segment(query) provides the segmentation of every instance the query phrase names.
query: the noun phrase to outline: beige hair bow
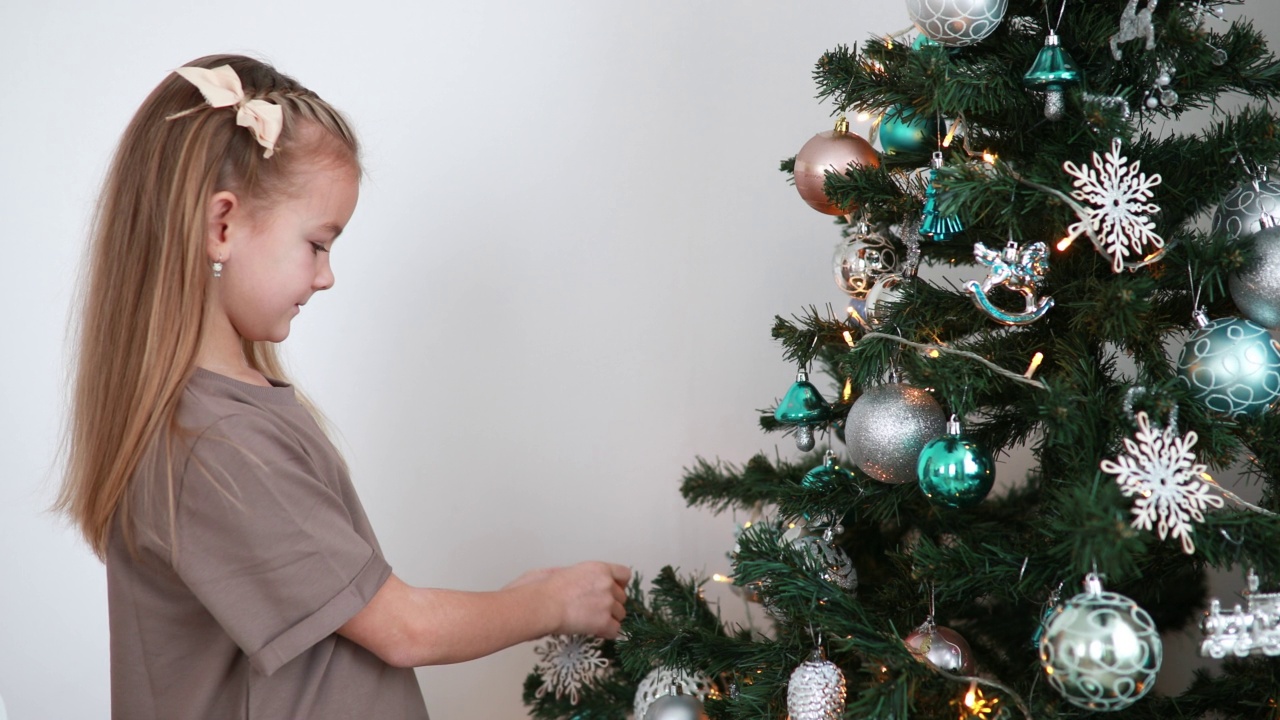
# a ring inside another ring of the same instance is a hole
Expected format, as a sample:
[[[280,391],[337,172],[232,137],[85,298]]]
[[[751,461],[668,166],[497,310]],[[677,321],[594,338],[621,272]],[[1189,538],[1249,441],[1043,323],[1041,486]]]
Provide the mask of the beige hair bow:
[[[283,125],[283,110],[279,105],[260,99],[246,99],[240,79],[229,64],[210,69],[197,67],[180,67],[175,71],[198,88],[211,108],[218,108],[235,106],[237,125],[250,129],[259,144],[265,148],[264,158],[271,158]],[[194,109],[168,116],[170,120],[193,113]]]

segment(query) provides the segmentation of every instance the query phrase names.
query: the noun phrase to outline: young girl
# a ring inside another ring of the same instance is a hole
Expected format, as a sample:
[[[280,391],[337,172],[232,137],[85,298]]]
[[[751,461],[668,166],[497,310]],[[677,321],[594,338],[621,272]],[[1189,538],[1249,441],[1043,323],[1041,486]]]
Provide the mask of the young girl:
[[[240,56],[204,57],[166,77],[144,102],[124,134],[105,184],[92,245],[80,332],[67,475],[58,506],[72,516],[108,569],[113,718],[136,720],[180,718],[426,718],[426,710],[411,667],[472,659],[552,632],[617,636],[629,572],[622,566],[594,562],[528,573],[497,592],[473,593],[410,587],[391,573],[338,454],[315,421],[312,410],[284,379],[274,351],[311,295],[333,285],[329,254],[356,206],[360,174],[358,143],[343,117],[318,96],[263,62]]]

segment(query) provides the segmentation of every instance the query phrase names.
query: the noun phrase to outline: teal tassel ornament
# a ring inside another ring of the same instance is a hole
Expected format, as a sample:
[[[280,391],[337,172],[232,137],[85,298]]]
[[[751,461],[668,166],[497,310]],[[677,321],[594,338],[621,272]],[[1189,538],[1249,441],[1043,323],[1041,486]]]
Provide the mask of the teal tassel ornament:
[[[1023,82],[1028,89],[1046,92],[1045,117],[1053,122],[1065,117],[1065,104],[1064,93],[1067,86],[1079,84],[1082,75],[1073,59],[1059,44],[1059,39],[1054,31],[1050,30],[1045,42],[1030,70],[1024,75]]]
[[[925,192],[925,201],[919,234],[936,242],[943,242],[953,237],[963,231],[964,227],[960,218],[954,215],[944,215],[938,209],[937,195],[938,191],[937,174],[943,163],[943,157],[941,152],[935,152],[932,157],[930,176],[930,181]]]
[[[780,423],[797,426],[796,439],[797,447],[803,451],[812,450],[815,444],[812,428],[830,418],[830,406],[822,397],[817,388],[809,382],[807,372],[803,368],[797,372],[797,378],[775,410],[775,419]]]

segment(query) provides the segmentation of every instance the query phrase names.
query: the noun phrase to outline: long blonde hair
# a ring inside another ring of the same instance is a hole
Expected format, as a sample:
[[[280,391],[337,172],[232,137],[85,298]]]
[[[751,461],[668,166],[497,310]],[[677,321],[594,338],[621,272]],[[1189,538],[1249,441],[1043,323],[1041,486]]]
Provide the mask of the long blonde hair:
[[[98,556],[103,558],[116,512],[129,533],[128,503],[122,501],[142,456],[163,432],[173,430],[179,397],[194,370],[211,272],[204,247],[207,199],[215,192],[228,189],[249,200],[264,201],[288,190],[295,165],[322,152],[359,166],[359,145],[345,118],[320,97],[264,62],[238,55],[214,55],[197,59],[187,65],[211,68],[228,65],[239,75],[246,97],[266,99],[283,107],[283,127],[273,156],[268,159],[250,131],[236,125],[233,110],[205,108],[173,120],[168,117],[206,104],[198,89],[174,72],[164,79],[145,100],[126,129],[109,170],[99,202],[85,271],[66,453],[67,471],[55,508],[70,515]],[[245,342],[245,355],[252,367],[269,377],[285,377],[273,343]],[[325,132],[308,134],[323,140],[302,143],[300,126],[313,123]]]

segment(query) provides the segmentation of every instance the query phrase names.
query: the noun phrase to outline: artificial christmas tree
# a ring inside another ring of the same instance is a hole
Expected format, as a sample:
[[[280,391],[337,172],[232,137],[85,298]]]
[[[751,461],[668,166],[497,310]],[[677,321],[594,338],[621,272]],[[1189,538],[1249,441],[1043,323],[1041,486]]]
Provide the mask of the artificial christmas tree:
[[[659,667],[712,679],[703,703],[710,718],[786,718],[789,699],[809,717],[894,718],[1224,717],[1275,717],[1280,696],[1280,665],[1268,592],[1280,587],[1280,415],[1280,346],[1261,324],[1278,299],[1270,226],[1280,219],[1266,170],[1280,159],[1280,123],[1266,102],[1280,98],[1280,66],[1247,20],[1215,24],[1222,2],[1126,0],[911,0],[907,5],[923,39],[881,36],[827,52],[816,65],[818,92],[842,113],[902,113],[935,120],[936,136],[922,148],[903,143],[877,159],[861,156],[801,189],[843,228],[835,259],[837,284],[853,298],[848,314],[812,310],[774,323],[773,334],[806,381],[825,372],[836,392],[818,415],[789,420],[768,410],[763,429],[815,437],[817,448],[792,460],[757,456],[740,465],[697,460],[681,488],[690,505],[766,513],[743,528],[733,553],[733,582],[770,611],[770,629],[725,627],[702,599],[699,582],[665,569],[647,589],[636,583],[622,640],[603,647],[611,669],[583,685],[577,704],[537,691],[546,680],[530,675],[526,695],[537,718],[623,718],[631,707],[636,683]],[[1160,636],[1204,622],[1206,654],[1235,656],[1175,697],[1152,692],[1164,655]],[[1250,572],[1251,611],[1224,612],[1205,590],[1205,566]],[[979,460],[1029,445],[1035,466],[988,496]],[[1196,135],[1170,131],[1166,122],[1191,109],[1212,106],[1229,91],[1262,101],[1215,115]],[[1212,478],[1239,459],[1264,488],[1260,504],[1246,503]],[[960,432],[946,417],[962,422],[965,452],[936,457]],[[938,492],[960,486],[963,501],[938,501]],[[833,573],[844,557],[854,572]]]

